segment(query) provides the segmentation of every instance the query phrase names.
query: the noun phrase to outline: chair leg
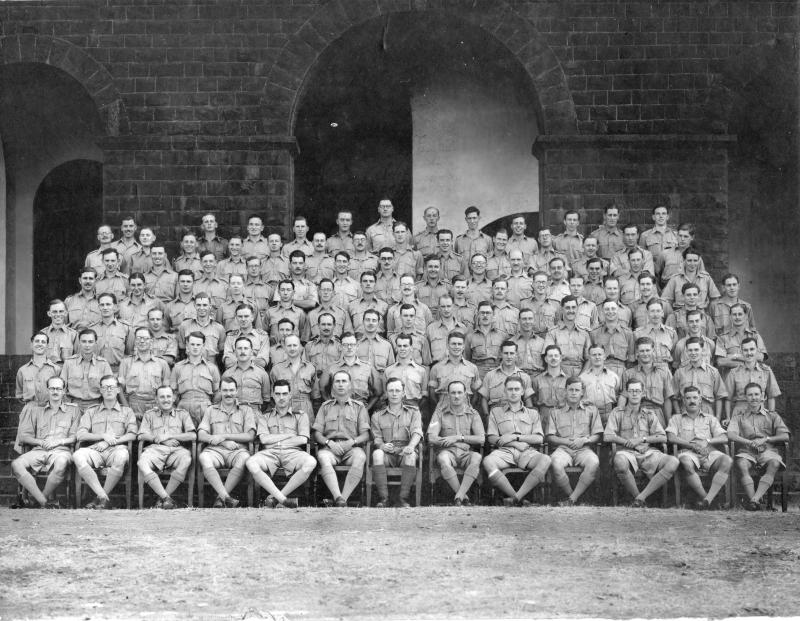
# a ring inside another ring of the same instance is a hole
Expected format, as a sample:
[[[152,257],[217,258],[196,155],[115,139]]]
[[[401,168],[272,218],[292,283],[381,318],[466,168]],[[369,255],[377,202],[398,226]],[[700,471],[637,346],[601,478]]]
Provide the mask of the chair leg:
[[[193,506],[194,496],[194,487],[196,472],[195,460],[192,461],[191,472],[189,478],[188,490],[187,499],[187,507],[191,508]],[[201,474],[203,469],[200,469]]]
[[[132,475],[132,467],[130,463],[128,463],[127,468],[125,479],[126,504],[126,508],[129,510],[131,509]]]
[[[76,508],[80,508],[82,499],[82,479],[79,475],[75,477],[75,497],[76,501],[75,502]]]
[[[202,468],[197,470],[198,505],[199,508],[204,508],[204,487],[205,483],[204,474]],[[188,501],[186,505],[191,506],[190,501]],[[190,481],[194,477],[188,477]]]
[[[138,480],[138,496],[139,508],[141,511],[144,507],[144,481],[140,473]]]

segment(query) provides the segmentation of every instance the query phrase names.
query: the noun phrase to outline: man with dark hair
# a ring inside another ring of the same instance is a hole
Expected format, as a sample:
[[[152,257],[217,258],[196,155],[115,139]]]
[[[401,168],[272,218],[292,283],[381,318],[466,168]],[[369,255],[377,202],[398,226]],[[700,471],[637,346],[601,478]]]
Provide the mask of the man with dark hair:
[[[492,239],[480,230],[479,227],[481,212],[476,206],[469,206],[464,211],[467,228],[464,233],[457,236],[455,240],[455,249],[456,253],[461,254],[468,262],[476,254],[480,253],[487,257],[492,255],[493,246]]]
[[[218,224],[215,215],[210,213],[205,213],[202,217],[201,221],[202,235],[199,239],[198,244],[198,251],[201,253],[208,251],[212,252],[218,262],[223,260],[228,252],[229,242],[217,235]]]
[[[15,446],[20,453],[24,445],[34,447],[12,461],[10,470],[20,484],[43,508],[61,508],[54,496],[57,488],[63,481],[72,462],[72,456],[69,447],[75,443],[80,414],[79,408],[73,403],[64,403],[65,381],[58,377],[52,377],[47,380],[48,400],[42,406],[29,401],[20,417],[20,424],[17,431]],[[50,471],[44,488],[41,492],[32,473],[44,471]]]
[[[160,386],[169,383],[171,372],[169,365],[165,359],[155,356],[152,351],[153,335],[149,328],[141,327],[134,330],[134,353],[122,360],[118,375],[118,392],[122,404],[130,407],[136,415],[137,420],[141,420],[144,412],[156,406],[156,389]]]
[[[50,361],[60,364],[73,355],[75,346],[77,342],[77,331],[67,325],[68,317],[66,306],[60,299],[54,299],[49,302],[47,314],[51,320],[51,324],[39,331],[48,337],[46,356]]]
[[[676,457],[665,454],[653,445],[666,443],[666,434],[655,411],[643,404],[644,385],[641,379],[633,378],[626,383],[627,404],[613,409],[606,424],[603,438],[604,442],[616,444],[617,450],[613,460],[614,471],[621,484],[633,499],[631,506],[637,508],[646,508],[646,499],[670,480],[680,464]],[[643,490],[639,491],[634,475],[641,468],[650,481]]]
[[[603,224],[591,233],[591,237],[597,239],[599,247],[598,252],[599,257],[610,261],[614,254],[624,247],[623,236],[623,232],[618,228],[617,224],[619,220],[620,210],[618,206],[613,202],[608,204],[604,207]]]
[[[336,222],[337,226],[337,232],[327,238],[326,245],[327,253],[332,256],[339,252],[343,251],[352,254],[354,250],[353,235],[350,230],[353,222],[353,213],[349,210],[340,210],[337,214]]]
[[[115,248],[107,248],[101,253],[104,270],[102,274],[96,279],[95,286],[95,295],[99,298],[102,293],[112,293],[116,296],[118,300],[126,296],[129,284],[127,275],[119,271],[120,267],[120,254]]]
[[[221,400],[219,404],[210,405],[206,410],[200,423],[197,428],[198,440],[207,444],[198,457],[198,462],[206,479],[218,495],[213,505],[214,508],[236,508],[240,502],[230,495],[243,476],[246,462],[250,456],[246,445],[254,439],[256,426],[255,414],[250,406],[239,403],[237,399],[238,387],[236,380],[230,377],[221,380],[220,390]],[[218,468],[229,468],[228,476],[223,484],[218,472]]]
[[[479,475],[481,456],[477,450],[482,446],[485,440],[484,426],[478,413],[469,404],[465,384],[459,380],[454,380],[447,385],[447,398],[435,413],[428,427],[427,435],[429,444],[436,449],[436,463],[444,480],[454,492],[454,506],[470,505],[468,493],[472,485]],[[456,468],[464,469],[462,478],[459,482]]]
[[[553,246],[557,252],[564,254],[567,258],[567,262],[571,265],[581,257],[584,237],[578,231],[580,221],[578,212],[574,210],[569,210],[565,212],[563,220],[564,227],[564,231],[558,235],[553,239]]]
[[[257,419],[257,433],[262,449],[247,460],[246,466],[255,482],[269,493],[264,505],[272,509],[279,505],[292,508],[299,506],[297,499],[288,497],[292,492],[300,487],[310,476],[317,464],[317,460],[304,450],[310,438],[309,420],[306,412],[291,408],[291,387],[288,380],[280,379],[275,382],[272,391],[274,408]],[[282,489],[278,489],[271,477],[279,467],[291,475]]]
[[[100,311],[95,292],[95,287],[97,272],[94,268],[86,267],[80,271],[79,277],[80,291],[67,297],[64,302],[67,313],[68,323],[73,329],[78,330],[86,328],[100,320]]]
[[[634,249],[638,249],[642,252],[643,260],[643,265],[642,270],[655,274],[655,268],[652,254],[647,250],[638,245],[639,229],[636,224],[630,223],[623,228],[623,247],[614,254],[611,258],[610,273],[614,275],[620,275],[631,271],[629,259],[629,252]]]
[[[78,442],[92,442],[90,446],[83,447],[75,451],[73,458],[78,474],[96,495],[95,500],[88,503],[85,508],[103,510],[112,508],[109,496],[123,476],[125,468],[131,456],[126,445],[137,438],[138,426],[135,412],[129,407],[123,405],[118,401],[119,385],[117,378],[112,375],[105,375],[101,379],[102,402],[87,409],[81,417],[77,429],[76,438]],[[95,468],[108,468],[104,484],[100,484]]]
[[[713,413],[701,410],[702,398],[700,390],[696,385],[687,385],[682,388],[683,406],[679,413],[672,416],[666,429],[668,442],[678,446],[680,450],[678,458],[687,483],[700,499],[694,507],[700,510],[706,510],[710,508],[711,503],[727,481],[732,463],[732,459],[716,447],[725,447],[728,441],[728,436]],[[712,482],[707,493],[698,474],[699,469],[707,470],[713,474]]]
[[[366,229],[367,250],[375,254],[384,247],[394,248],[394,239],[392,227],[395,221],[393,217],[394,207],[391,200],[384,198],[380,200],[378,207],[379,220]]]
[[[506,506],[527,506],[531,503],[525,499],[528,493],[544,481],[547,472],[551,465],[551,458],[535,449],[543,443],[543,431],[538,411],[534,408],[528,408],[522,402],[524,387],[521,378],[517,376],[509,376],[504,383],[505,396],[504,403],[491,408],[488,418],[487,437],[489,444],[496,448],[483,459],[483,466],[492,485],[505,495],[503,501]],[[516,492],[502,471],[510,467],[516,467],[530,471]]]
[[[65,361],[60,374],[65,383],[66,392],[65,399],[69,402],[77,404],[82,414],[89,406],[98,404],[101,398],[100,383],[100,378],[105,375],[112,374],[112,370],[107,360],[95,354],[97,336],[94,330],[86,328],[80,331],[78,335],[79,352]]]
[[[375,447],[372,453],[372,471],[379,498],[376,508],[387,507],[389,500],[387,474],[386,467],[401,467],[401,482],[397,506],[403,508],[410,507],[409,495],[416,476],[419,458],[418,447],[423,438],[421,415],[417,407],[404,403],[405,392],[402,380],[395,377],[386,381],[385,391],[388,403],[386,407],[374,413],[371,419],[371,428],[374,439]]]
[[[15,397],[24,403],[34,402],[41,405],[49,399],[49,393],[47,387],[47,382],[50,377],[58,376],[60,371],[58,365],[47,357],[48,335],[43,332],[37,332],[30,338],[32,355],[30,360],[19,368],[16,374]]]
[[[565,382],[566,402],[563,407],[554,408],[550,411],[546,438],[549,444],[555,448],[550,454],[553,479],[557,486],[567,498],[560,503],[561,506],[574,506],[581,496],[596,478],[599,467],[599,459],[596,453],[589,447],[601,440],[603,429],[601,420],[596,407],[582,401],[584,389],[582,381],[577,377],[569,377]],[[565,470],[567,466],[577,466],[582,468],[582,472],[574,489]]]
[[[206,410],[213,400],[220,387],[220,375],[217,366],[204,358],[203,354],[206,337],[202,332],[197,331],[189,334],[186,343],[186,350],[187,358],[177,363],[173,368],[170,380],[171,389],[180,399],[178,404],[180,408],[189,412],[195,424],[199,424]]]

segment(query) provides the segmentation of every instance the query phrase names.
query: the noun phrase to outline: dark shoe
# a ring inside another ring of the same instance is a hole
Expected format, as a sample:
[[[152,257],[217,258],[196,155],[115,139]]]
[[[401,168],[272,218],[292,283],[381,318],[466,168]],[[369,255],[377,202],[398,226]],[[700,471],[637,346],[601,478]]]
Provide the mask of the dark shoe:
[[[462,499],[460,498],[455,498],[453,505],[453,506],[458,507],[462,507],[464,504]]]
[[[161,509],[164,501],[164,499],[158,498],[152,508]]]
[[[645,500],[639,499],[637,498],[632,501],[630,505],[631,508],[646,508],[646,504]]]
[[[396,506],[399,508],[410,508],[411,506],[408,500],[404,499],[400,498],[402,499],[399,499]]]
[[[533,503],[530,501],[526,499],[524,499],[520,502],[520,506],[525,507],[529,507],[533,506]]]
[[[706,511],[710,509],[710,504],[708,500],[707,499],[703,499],[695,504],[694,508],[699,511]]]
[[[95,500],[93,508],[97,510],[111,510],[113,507],[111,502],[109,498],[103,499],[99,499],[99,498]]]
[[[462,506],[467,507],[471,507],[474,505],[468,496],[465,496],[462,500]]]
[[[339,496],[334,501],[334,506],[340,508],[348,507],[347,506],[347,502],[343,497]]]
[[[389,505],[388,499],[384,498],[380,499],[379,499],[375,506],[377,508],[387,508]]]
[[[97,503],[101,501],[100,500],[99,498],[95,498],[95,499],[89,502],[84,505],[84,509],[94,510],[97,509]]]
[[[746,510],[755,512],[761,510],[761,505],[756,501],[750,500],[743,503],[745,507]]]
[[[567,499],[560,501],[558,504],[559,507],[572,507],[576,506],[576,502],[570,498],[567,498]]]
[[[223,504],[225,508],[235,508],[239,506],[240,502],[240,501],[230,496],[225,499],[224,498]]]
[[[57,500],[48,500],[44,506],[45,509],[61,509],[60,502]]]
[[[295,509],[299,507],[299,502],[297,498],[286,497],[286,500],[279,504],[286,508]]]
[[[261,506],[265,508],[271,509],[275,509],[278,504],[277,500],[270,494],[267,498],[262,501]]]
[[[168,496],[162,500],[160,508],[165,510],[169,510],[176,509],[176,504],[171,497]]]
[[[217,496],[212,506],[212,508],[218,509],[223,508],[225,507],[225,503],[221,497]]]
[[[507,498],[503,498],[503,505],[506,507],[514,507],[518,506],[518,502],[516,498],[511,498],[505,497]]]

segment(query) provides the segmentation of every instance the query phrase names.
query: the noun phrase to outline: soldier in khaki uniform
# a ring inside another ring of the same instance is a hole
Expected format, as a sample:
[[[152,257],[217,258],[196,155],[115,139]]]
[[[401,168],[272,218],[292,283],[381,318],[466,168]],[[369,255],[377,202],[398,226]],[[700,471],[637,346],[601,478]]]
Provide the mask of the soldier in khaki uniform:
[[[470,407],[464,382],[456,380],[449,383],[447,389],[447,398],[440,409],[435,413],[428,427],[428,442],[437,449],[436,462],[443,478],[454,492],[454,506],[467,506],[471,504],[467,494],[479,474],[481,455],[475,448],[480,448],[485,440],[484,426],[477,411]],[[462,468],[464,472],[460,483],[455,468]]]
[[[285,507],[297,507],[298,503],[296,498],[288,498],[290,494],[307,480],[318,463],[310,454],[303,450],[310,437],[309,419],[305,412],[291,409],[291,387],[287,380],[279,379],[274,383],[272,395],[275,407],[265,415],[257,418],[257,434],[263,449],[247,460],[246,466],[255,482],[269,493],[264,505],[273,509],[279,504]],[[271,478],[277,468],[281,468],[292,475],[280,491]]]
[[[196,439],[195,426],[188,412],[174,407],[174,390],[169,386],[160,386],[156,395],[158,406],[145,412],[140,426],[138,440],[151,443],[140,454],[138,461],[139,476],[148,484],[159,497],[156,507],[163,509],[175,509],[176,505],[171,495],[185,479],[191,465],[192,457],[190,451],[180,443]],[[166,487],[162,486],[157,472],[166,468],[174,468]]]
[[[87,409],[80,418],[76,436],[77,441],[92,442],[91,446],[83,447],[74,452],[73,458],[78,474],[96,494],[96,499],[87,503],[86,508],[103,510],[112,508],[109,496],[122,477],[130,456],[126,445],[137,438],[138,426],[134,410],[119,403],[118,398],[120,390],[118,379],[111,375],[107,375],[101,378],[102,403]],[[108,471],[103,485],[101,485],[94,469],[107,467]]]
[[[505,381],[505,404],[493,408],[489,415],[487,438],[490,445],[496,447],[482,462],[491,484],[506,496],[503,501],[506,506],[527,506],[531,503],[525,500],[525,496],[538,485],[542,483],[551,464],[551,458],[534,448],[541,445],[543,441],[543,432],[538,412],[535,408],[527,408],[522,403],[523,383],[520,377],[509,376]],[[513,466],[531,471],[516,492],[502,471]]]
[[[398,378],[391,378],[386,382],[387,407],[373,414],[371,422],[372,433],[374,437],[375,447],[372,453],[373,467],[373,475],[379,498],[376,506],[380,508],[388,506],[389,498],[386,466],[402,468],[400,489],[397,505],[402,508],[410,507],[409,495],[417,473],[418,447],[423,438],[421,415],[418,408],[403,403],[405,392],[402,380]]]
[[[197,429],[198,440],[208,444],[198,456],[198,461],[206,479],[218,495],[212,507],[217,508],[236,508],[240,502],[230,495],[243,476],[246,462],[250,456],[246,444],[254,439],[256,427],[255,415],[251,407],[239,403],[237,399],[238,386],[234,378],[228,377],[221,381],[221,402],[208,407]],[[217,468],[229,468],[229,472],[223,484]]]
[[[347,370],[337,370],[332,377],[332,399],[324,402],[320,408],[313,426],[315,440],[319,447],[317,457],[320,467],[320,475],[333,497],[333,502],[336,507],[346,507],[348,498],[358,485],[363,475],[367,457],[362,447],[369,439],[370,424],[366,406],[351,397],[352,384],[350,375]],[[340,490],[336,473],[333,467],[341,463],[350,466],[343,488]]]

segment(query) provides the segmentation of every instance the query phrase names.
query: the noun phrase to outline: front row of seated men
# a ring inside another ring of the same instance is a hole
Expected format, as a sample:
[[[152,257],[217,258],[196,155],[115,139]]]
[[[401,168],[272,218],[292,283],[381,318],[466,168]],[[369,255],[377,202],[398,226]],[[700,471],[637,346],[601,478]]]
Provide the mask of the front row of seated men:
[[[44,405],[28,404],[21,417],[16,444],[32,447],[12,462],[13,475],[41,507],[56,508],[55,492],[74,461],[78,474],[97,495],[88,508],[111,509],[110,494],[123,475],[130,454],[126,444],[137,439],[145,443],[138,460],[139,475],[159,497],[157,507],[174,509],[173,493],[186,478],[193,457],[184,444],[198,439],[204,446],[197,459],[206,479],[218,494],[214,507],[236,507],[240,503],[230,495],[246,470],[267,493],[266,506],[298,506],[290,494],[305,483],[317,466],[336,506],[343,507],[360,482],[368,459],[364,448],[373,437],[372,470],[380,507],[389,506],[387,467],[401,468],[398,506],[407,507],[417,472],[423,431],[420,410],[406,402],[403,380],[392,378],[386,382],[387,406],[370,417],[363,402],[353,398],[351,376],[343,369],[332,374],[332,398],[323,404],[312,423],[307,412],[292,408],[290,382],[277,379],[272,388],[275,407],[263,415],[237,400],[238,383],[232,378],[222,379],[220,403],[207,407],[197,428],[187,410],[177,408],[171,386],[158,387],[155,407],[147,410],[138,426],[134,410],[118,402],[119,384],[115,375],[101,377],[102,402],[81,412],[78,406],[64,401],[65,380],[54,376],[47,381],[48,399]],[[602,439],[615,447],[612,469],[636,507],[644,507],[649,496],[666,484],[679,469],[698,500],[697,509],[707,509],[727,480],[734,462],[747,497],[745,508],[755,510],[784,464],[774,446],[789,439],[788,429],[779,415],[765,408],[761,386],[751,382],[746,388],[747,408],[734,414],[726,432],[715,417],[702,409],[699,388],[690,385],[683,390],[683,409],[671,417],[665,430],[653,408],[643,403],[643,382],[635,378],[627,382],[628,401],[611,412],[604,430],[596,407],[583,401],[583,380],[574,376],[566,380],[566,406],[549,410],[545,420],[523,403],[524,382],[518,374],[505,379],[505,402],[490,409],[486,432],[479,413],[469,405],[465,384],[460,379],[449,382],[447,396],[433,414],[427,434],[444,481],[453,489],[455,506],[469,504],[468,494],[482,464],[489,481],[504,497],[506,506],[528,506],[527,494],[543,482],[548,473],[565,498],[560,505],[573,506],[596,478],[601,464],[594,446]],[[528,472],[516,491],[504,472],[513,466]],[[638,489],[634,474],[641,469],[650,480],[642,491]],[[565,470],[572,466],[582,470],[574,489]],[[278,468],[289,476],[280,490],[272,478]],[[678,448],[678,457],[664,454],[659,447],[667,441]],[[339,465],[349,467],[341,490],[334,467]],[[763,470],[756,490],[749,470],[754,464]],[[736,444],[735,462],[722,449],[730,440]],[[48,472],[44,490],[39,489],[33,474]],[[262,449],[251,456],[248,446],[257,435]],[[312,433],[318,448],[316,459],[308,450]],[[703,487],[700,472],[712,475],[708,491]],[[493,450],[481,460],[480,449],[486,440]],[[169,469],[170,479],[163,487],[158,472]],[[105,467],[107,475],[102,486],[95,471]],[[545,439],[551,448],[549,455],[540,450]],[[217,470],[228,469],[224,483]],[[85,446],[70,451],[77,441]]]

